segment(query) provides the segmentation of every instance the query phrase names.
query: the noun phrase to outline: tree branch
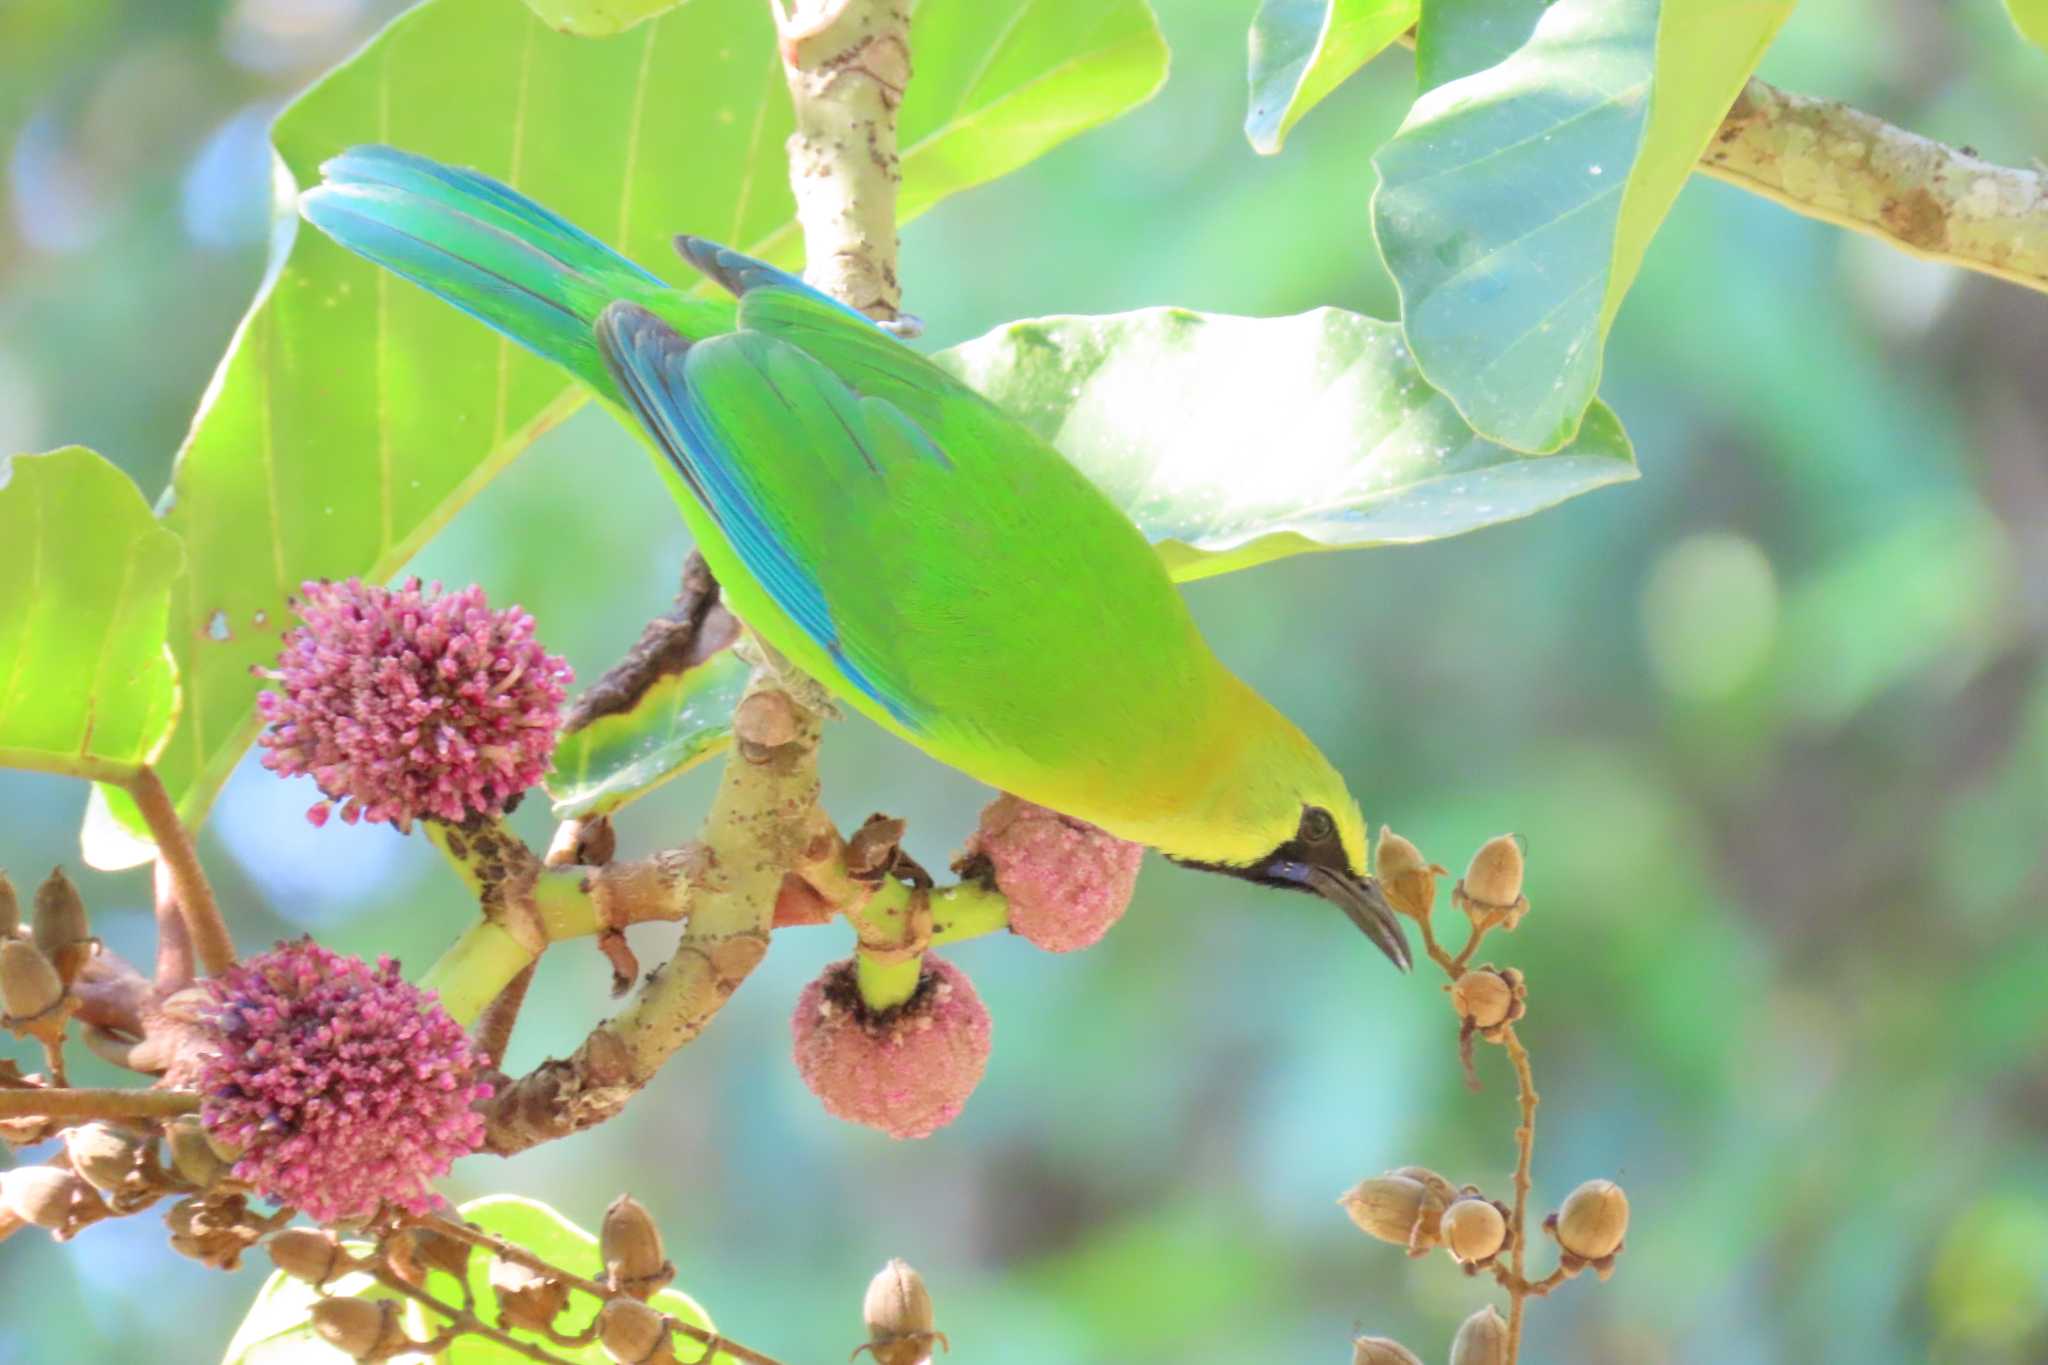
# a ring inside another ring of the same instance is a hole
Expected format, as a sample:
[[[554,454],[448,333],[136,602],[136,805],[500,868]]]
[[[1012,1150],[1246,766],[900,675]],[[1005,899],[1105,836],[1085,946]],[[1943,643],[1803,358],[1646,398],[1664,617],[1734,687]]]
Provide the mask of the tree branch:
[[[223,973],[236,962],[236,953],[209,883],[200,864],[189,832],[177,815],[175,807],[155,770],[144,764],[123,784],[137,805],[153,837],[193,947],[206,974]]]
[[[70,1120],[163,1118],[199,1110],[202,1097],[195,1091],[155,1089],[0,1088],[0,1117],[46,1117]]]
[[[1876,237],[1911,255],[1985,273],[2034,290],[2048,291],[2048,175],[2039,170],[2005,167],[1890,124],[1841,103],[1789,93],[1752,78],[1701,158],[1700,170],[1804,214]]]
[[[908,0],[789,0],[773,0],[786,78],[796,116],[796,129],[787,142],[790,178],[805,241],[807,282],[886,323],[897,319],[901,293],[897,272],[896,205],[900,180],[896,115],[910,72]]]

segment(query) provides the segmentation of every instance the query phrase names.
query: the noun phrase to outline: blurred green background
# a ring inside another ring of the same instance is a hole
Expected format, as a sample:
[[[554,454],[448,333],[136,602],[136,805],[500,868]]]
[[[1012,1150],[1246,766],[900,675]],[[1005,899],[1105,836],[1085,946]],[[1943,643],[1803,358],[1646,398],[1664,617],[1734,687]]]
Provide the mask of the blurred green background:
[[[1425,548],[1302,558],[1196,585],[1189,594],[1219,651],[1327,746],[1381,819],[1454,867],[1503,828],[1528,836],[1533,914],[1494,954],[1532,978],[1540,1207],[1594,1174],[1620,1179],[1635,1206],[1628,1253],[1611,1284],[1575,1283],[1532,1311],[1529,1359],[1547,1362],[2048,1362],[2048,299],[1917,262],[1697,178],[1681,199],[1615,329],[1604,393],[1631,427],[1645,477],[1520,524]],[[449,1192],[528,1191],[589,1224],[623,1185],[661,1217],[686,1286],[739,1338],[792,1362],[835,1360],[857,1340],[865,1277],[892,1254],[924,1270],[959,1359],[989,1365],[1342,1360],[1354,1329],[1395,1334],[1432,1360],[1483,1293],[1440,1256],[1416,1264],[1354,1232],[1332,1200],[1359,1177],[1413,1161],[1506,1195],[1513,1089],[1498,1056],[1482,1056],[1483,1093],[1460,1084],[1453,1018],[1426,976],[1401,981],[1330,917],[1154,862],[1127,919],[1099,949],[1067,958],[988,940],[958,950],[998,1022],[992,1067],[961,1121],[926,1142],[902,1145],[827,1118],[788,1062],[787,1014],[802,983],[848,946],[841,930],[790,932],[713,1029],[612,1125],[514,1160],[461,1165]],[[0,0],[0,451],[93,444],[155,494],[209,374],[262,273],[270,204],[267,118],[400,6],[385,0]],[[1255,158],[1241,138],[1247,1],[1162,0],[1175,72],[1155,102],[994,185],[949,201],[903,234],[907,301],[942,346],[1019,315],[1170,304],[1251,313],[1394,308],[1366,230],[1371,150],[1400,121],[1411,60],[1390,53],[1309,117],[1278,160]],[[587,410],[523,457],[422,555],[417,570],[525,603],[587,679],[667,600],[685,542],[637,447]],[[2020,46],[1993,2],[1806,0],[1762,72],[2017,165],[2048,150],[2048,55]],[[309,930],[343,950],[429,961],[468,912],[459,888],[418,839],[302,820],[313,794],[246,765],[231,784],[201,843],[244,945]],[[174,1256],[151,1215],[98,1225],[64,1248],[30,1234],[0,1244],[0,1362],[216,1360],[263,1269],[224,1278]],[[906,814],[919,857],[945,860],[984,794],[857,720],[835,727],[824,764],[835,815]],[[0,861],[21,880],[76,856],[80,786],[0,773]],[[567,1051],[607,1006],[599,955],[572,945],[549,957],[512,1061]],[[85,880],[107,941],[147,957],[147,884],[136,874]],[[629,851],[691,830],[713,775],[698,772],[626,814]]]

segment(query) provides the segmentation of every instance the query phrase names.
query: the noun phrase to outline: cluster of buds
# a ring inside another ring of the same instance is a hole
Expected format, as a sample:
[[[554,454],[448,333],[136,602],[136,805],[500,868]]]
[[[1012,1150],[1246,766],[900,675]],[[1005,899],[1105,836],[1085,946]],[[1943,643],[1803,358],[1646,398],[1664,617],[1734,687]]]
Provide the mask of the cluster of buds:
[[[90,932],[86,908],[77,889],[61,868],[55,868],[34,892],[31,922],[23,926],[17,893],[4,873],[0,871],[0,1023],[18,1037],[32,1037],[42,1044],[55,1074],[59,1072],[59,1048],[70,1017],[79,1006],[72,988],[100,946]]]
[[[1453,1187],[1448,1180],[1425,1166],[1405,1166],[1363,1181],[1341,1195],[1338,1201],[1358,1228],[1379,1239],[1403,1247],[1413,1257],[1422,1257],[1441,1245],[1469,1274],[1491,1265],[1507,1242],[1508,1216],[1506,1206],[1483,1195],[1477,1186]]]
[[[863,1317],[869,1338],[853,1351],[855,1357],[866,1351],[877,1365],[923,1365],[932,1358],[935,1346],[951,1351],[945,1334],[936,1330],[932,1298],[920,1274],[901,1259],[893,1259],[872,1278],[863,1300]]]

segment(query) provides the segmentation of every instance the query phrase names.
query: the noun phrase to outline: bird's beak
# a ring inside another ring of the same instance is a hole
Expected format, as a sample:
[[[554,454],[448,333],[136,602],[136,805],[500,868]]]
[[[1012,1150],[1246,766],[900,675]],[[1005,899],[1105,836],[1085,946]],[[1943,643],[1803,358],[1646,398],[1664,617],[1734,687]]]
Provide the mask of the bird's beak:
[[[1401,971],[1409,971],[1413,962],[1408,942],[1398,917],[1374,878],[1359,876],[1310,863],[1292,862],[1271,865],[1272,874],[1295,882],[1336,905]]]

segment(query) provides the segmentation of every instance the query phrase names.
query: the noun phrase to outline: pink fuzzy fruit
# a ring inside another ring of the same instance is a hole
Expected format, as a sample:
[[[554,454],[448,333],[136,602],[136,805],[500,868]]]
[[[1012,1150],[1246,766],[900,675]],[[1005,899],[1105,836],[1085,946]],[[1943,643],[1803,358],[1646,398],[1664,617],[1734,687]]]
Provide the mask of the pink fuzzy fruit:
[[[983,810],[978,831],[971,837],[959,866],[967,870],[980,862],[1008,900],[1010,928],[1043,949],[1062,953],[1092,946],[1121,917],[1130,901],[1144,851],[1143,846],[1116,838],[1097,827],[1005,793]]]
[[[795,1061],[805,1083],[833,1116],[904,1138],[925,1137],[954,1119],[983,1075],[990,1052],[992,1022],[965,972],[928,952],[916,993],[903,1005],[877,1015],[859,997],[853,958],[832,964],[803,990],[792,1017]]]

